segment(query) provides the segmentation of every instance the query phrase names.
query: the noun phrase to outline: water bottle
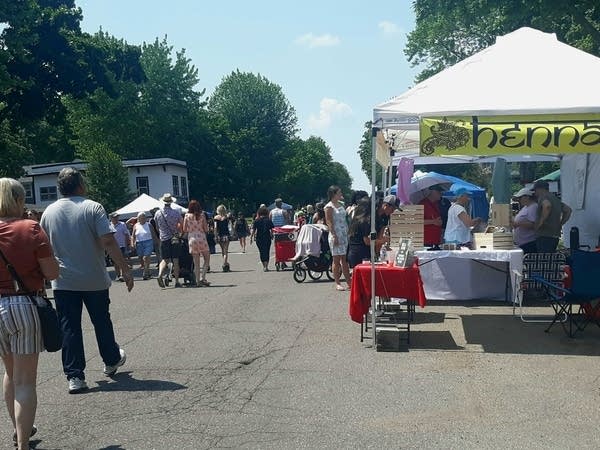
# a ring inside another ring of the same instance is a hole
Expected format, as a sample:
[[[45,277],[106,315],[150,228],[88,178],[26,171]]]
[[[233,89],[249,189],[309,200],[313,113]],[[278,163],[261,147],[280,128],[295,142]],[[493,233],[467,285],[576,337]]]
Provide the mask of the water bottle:
[[[579,238],[579,231],[578,227],[573,226],[575,227],[571,227],[570,232],[570,248],[572,253],[575,250],[579,249],[580,245]]]

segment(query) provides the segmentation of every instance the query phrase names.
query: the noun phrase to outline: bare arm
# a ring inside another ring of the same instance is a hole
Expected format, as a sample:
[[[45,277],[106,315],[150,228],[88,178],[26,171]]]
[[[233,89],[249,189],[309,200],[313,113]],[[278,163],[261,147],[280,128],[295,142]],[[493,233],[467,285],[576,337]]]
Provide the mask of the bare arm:
[[[561,226],[565,224],[569,219],[571,216],[572,210],[569,206],[564,203],[561,203],[561,214],[562,212],[561,219]]]
[[[125,280],[129,292],[133,287],[133,278],[130,271],[129,267],[124,258],[112,233],[107,233],[109,234],[102,235],[100,239],[103,246],[115,264],[118,265]]]
[[[469,227],[474,226],[480,223],[480,219],[478,218],[473,219],[464,211],[459,214],[459,219],[463,222],[465,226]]]
[[[41,271],[45,279],[49,280],[53,280],[58,278],[59,272],[59,265],[54,255],[49,257],[37,259],[40,266]]]
[[[539,229],[543,224],[548,217],[549,217],[551,210],[551,204],[549,200],[545,199],[542,203],[541,205],[542,209],[539,221],[537,223],[535,226],[535,229]]]

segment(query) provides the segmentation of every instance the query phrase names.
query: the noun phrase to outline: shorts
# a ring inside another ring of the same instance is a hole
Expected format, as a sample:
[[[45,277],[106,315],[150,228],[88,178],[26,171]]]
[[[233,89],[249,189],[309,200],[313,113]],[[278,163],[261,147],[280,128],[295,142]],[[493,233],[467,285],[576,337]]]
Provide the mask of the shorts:
[[[229,242],[230,238],[230,236],[228,235],[221,235],[217,237],[219,243],[225,243]]]
[[[165,241],[161,241],[160,248],[161,254],[161,258],[164,260],[174,259],[178,259],[181,253],[182,244],[172,244],[171,239]]]
[[[154,246],[153,243],[152,239],[148,239],[150,240],[141,241],[137,241],[136,243],[136,247],[137,255],[140,256],[149,256],[152,254]]]
[[[4,356],[10,353],[20,355],[40,353],[44,350],[40,323],[36,308],[27,297],[24,296],[0,297],[0,356]]]

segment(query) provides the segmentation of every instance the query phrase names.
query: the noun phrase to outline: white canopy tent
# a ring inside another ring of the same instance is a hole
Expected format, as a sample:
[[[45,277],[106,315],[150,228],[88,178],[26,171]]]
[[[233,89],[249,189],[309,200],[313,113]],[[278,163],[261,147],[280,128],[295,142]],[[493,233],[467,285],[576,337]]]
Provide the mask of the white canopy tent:
[[[552,114],[579,113],[600,113],[600,89],[596,89],[600,67],[599,58],[558,41],[555,35],[525,27],[498,38],[495,44],[448,68],[415,86],[403,94],[376,106],[373,113],[374,126],[384,129],[419,130],[419,119],[424,116],[497,115]]]
[[[396,152],[395,161],[403,156],[414,157],[416,164],[423,164],[425,160],[439,165],[445,161],[474,162],[493,162],[496,156],[501,156],[508,161],[530,161],[551,160],[559,157],[560,150],[553,155],[533,154],[482,156],[418,156],[419,126],[422,117],[469,116],[497,116],[543,114],[600,114],[600,91],[597,87],[600,76],[600,58],[558,41],[556,35],[525,27],[497,38],[496,43],[413,87],[404,93],[376,106],[373,112],[373,126],[392,136],[396,134],[399,138],[393,144],[403,146],[404,150]],[[566,230],[575,225],[580,228],[581,244],[596,246],[600,232],[600,190],[596,188],[600,175],[600,154],[581,154],[564,156],[561,165],[563,200],[573,208],[573,218],[566,225]],[[600,144],[590,148],[590,152],[600,152]],[[591,126],[600,125],[596,120]],[[568,244],[568,233],[564,233]]]
[[[140,212],[148,212],[155,208],[163,208],[164,203],[144,193],[143,193],[131,202],[114,212],[116,212],[119,216],[126,218],[135,216]],[[175,203],[171,203],[172,208],[178,210],[182,213],[188,212],[186,211],[188,210]]]

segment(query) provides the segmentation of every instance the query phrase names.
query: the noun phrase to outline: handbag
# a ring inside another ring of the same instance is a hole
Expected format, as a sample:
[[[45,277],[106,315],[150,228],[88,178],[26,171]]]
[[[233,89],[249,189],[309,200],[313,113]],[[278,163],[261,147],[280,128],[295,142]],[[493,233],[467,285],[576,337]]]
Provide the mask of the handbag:
[[[49,352],[54,352],[61,350],[63,337],[57,313],[52,304],[47,297],[28,293],[23,293],[36,308],[39,318],[43,342],[45,349]],[[0,254],[5,264],[15,283],[15,287],[18,295],[18,291],[26,291],[25,286],[14,267],[6,258],[0,249]]]
[[[171,239],[171,245],[175,246],[179,246],[181,244],[182,236],[176,231],[170,230],[173,234],[172,238]],[[165,220],[166,226],[170,229],[167,219],[163,212],[161,210],[161,214]]]

